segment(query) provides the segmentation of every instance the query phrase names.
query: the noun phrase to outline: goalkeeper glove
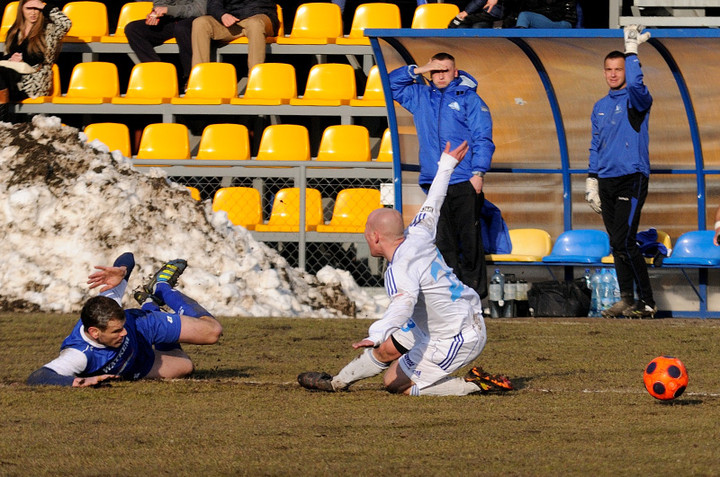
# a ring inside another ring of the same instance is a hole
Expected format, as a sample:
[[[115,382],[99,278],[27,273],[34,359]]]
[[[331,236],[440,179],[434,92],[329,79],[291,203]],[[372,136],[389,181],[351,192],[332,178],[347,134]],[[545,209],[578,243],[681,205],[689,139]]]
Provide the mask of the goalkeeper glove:
[[[627,25],[624,29],[625,54],[637,54],[639,44],[646,42],[650,38],[651,34],[648,32],[642,33],[644,26],[640,25]]]
[[[586,186],[585,199],[589,204],[594,211],[599,214],[602,212],[601,206],[601,202],[599,197],[598,184],[598,178],[588,177],[586,180]]]

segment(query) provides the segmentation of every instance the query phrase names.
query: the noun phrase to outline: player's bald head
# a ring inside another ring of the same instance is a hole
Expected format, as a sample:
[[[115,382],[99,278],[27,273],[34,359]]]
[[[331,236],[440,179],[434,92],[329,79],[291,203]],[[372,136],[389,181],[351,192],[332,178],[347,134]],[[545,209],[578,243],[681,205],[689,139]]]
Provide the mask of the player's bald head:
[[[369,214],[366,224],[366,232],[376,232],[381,236],[387,239],[392,240],[403,237],[404,233],[404,226],[402,216],[400,212],[394,209],[385,208],[375,210]]]

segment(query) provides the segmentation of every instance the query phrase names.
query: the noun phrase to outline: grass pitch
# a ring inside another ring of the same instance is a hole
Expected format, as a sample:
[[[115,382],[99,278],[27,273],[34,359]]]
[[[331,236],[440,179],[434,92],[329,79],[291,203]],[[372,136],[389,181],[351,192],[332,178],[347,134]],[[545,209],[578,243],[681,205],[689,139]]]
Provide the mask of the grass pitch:
[[[296,384],[296,374],[311,369],[334,373],[357,354],[348,344],[365,336],[369,320],[221,318],[226,333],[218,346],[185,346],[198,368],[193,378],[166,382],[117,382],[101,389],[31,388],[22,384],[30,372],[56,356],[60,343],[77,319],[73,316],[0,314],[0,475],[368,475],[382,473],[426,475],[713,475],[720,469],[720,426],[720,376],[716,367],[720,349],[720,321],[709,320],[487,319],[488,343],[478,362],[488,371],[508,374],[519,390],[503,395],[475,395],[463,397],[409,397],[386,394],[378,377],[355,385],[351,392],[332,394],[305,391]],[[687,393],[673,402],[659,402],[646,393],[642,381],[642,369],[655,355],[674,354],[686,363],[690,377]]]

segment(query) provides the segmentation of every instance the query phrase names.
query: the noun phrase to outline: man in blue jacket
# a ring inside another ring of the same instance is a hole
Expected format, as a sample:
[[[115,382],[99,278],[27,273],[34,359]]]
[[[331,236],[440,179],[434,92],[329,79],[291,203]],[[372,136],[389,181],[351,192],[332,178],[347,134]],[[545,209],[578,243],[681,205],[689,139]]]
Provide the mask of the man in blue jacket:
[[[653,100],[643,80],[643,75],[637,53],[639,44],[645,42],[650,37],[650,33],[642,33],[643,26],[631,25],[624,29],[625,53],[614,51],[607,55],[604,62],[605,79],[610,89],[609,93],[595,104],[592,114],[592,136],[589,159],[589,175],[586,181],[586,199],[594,211],[601,214],[610,239],[621,296],[621,300],[601,313],[606,317],[619,317],[652,318],[657,310],[653,296],[646,264],[636,240],[641,211],[648,192],[648,181],[650,172],[648,123],[650,110]],[[634,300],[635,285],[639,298],[638,302]]]
[[[419,184],[427,192],[437,171],[437,159],[442,153],[447,142],[454,148],[467,139],[470,147],[467,158],[456,168],[451,177],[446,198],[441,210],[437,233],[437,245],[444,259],[463,283],[477,291],[481,298],[487,296],[487,278],[484,249],[482,239],[480,213],[484,202],[483,187],[485,174],[489,169],[495,148],[492,138],[492,121],[488,106],[477,94],[477,81],[466,72],[456,69],[454,57],[447,53],[438,53],[424,66],[411,65],[399,68],[390,73],[390,81],[393,98],[413,115],[419,143],[419,157],[420,167]],[[429,85],[415,81],[424,73],[429,73],[432,80]]]

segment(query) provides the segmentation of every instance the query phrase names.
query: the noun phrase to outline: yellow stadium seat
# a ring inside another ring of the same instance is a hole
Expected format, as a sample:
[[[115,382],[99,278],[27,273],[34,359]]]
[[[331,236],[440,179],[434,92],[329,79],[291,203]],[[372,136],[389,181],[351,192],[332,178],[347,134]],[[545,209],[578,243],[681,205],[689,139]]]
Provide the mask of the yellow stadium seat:
[[[280,24],[278,30],[277,37],[270,37],[266,37],[266,43],[275,43],[278,37],[284,36],[284,25],[282,8],[280,4],[277,4],[277,14]],[[248,38],[244,36],[234,39],[229,43],[236,44],[248,44]]]
[[[0,23],[0,41],[4,41],[6,37],[8,31],[13,24],[16,18],[18,9],[19,1],[14,1],[6,3],[3,13],[2,20]]]
[[[109,103],[112,98],[119,96],[119,86],[118,71],[115,63],[103,62],[87,62],[74,65],[66,95],[52,98],[52,103],[67,104],[94,104]]]
[[[154,4],[150,1],[131,1],[123,5],[120,12],[116,29],[114,35],[106,35],[101,37],[100,41],[104,43],[127,43],[128,41],[125,35],[125,28],[128,23],[139,20],[144,20],[152,10]]]
[[[119,123],[106,122],[102,123],[93,123],[85,127],[84,132],[88,138],[88,143],[96,139],[107,145],[110,151],[118,150],[126,157],[131,157],[131,148],[129,128],[125,124]]]
[[[308,161],[311,159],[309,135],[307,128],[300,125],[283,124],[279,125],[271,125],[265,128],[262,135],[256,160],[267,160]]]
[[[358,125],[334,125],[326,128],[323,133],[320,144],[317,157],[317,161],[354,161],[363,162],[371,160],[371,154],[369,142],[369,134],[366,127]]]
[[[243,98],[231,98],[230,104],[247,105],[275,105],[288,104],[290,100],[297,97],[296,73],[293,65],[282,63],[264,63],[255,65],[249,73],[247,86]]]
[[[334,106],[349,104],[350,100],[356,98],[356,90],[355,71],[349,64],[327,63],[325,64],[316,64],[310,69],[303,97],[289,100],[291,105]]]
[[[356,99],[350,99],[349,106],[362,106],[385,107],[385,99],[380,75],[378,66],[374,65],[370,70],[368,75],[364,92],[362,98]]]
[[[64,42],[99,42],[102,37],[109,35],[107,10],[104,3],[93,1],[71,1],[63,6],[63,12],[69,17],[72,22],[71,28],[63,39]]]
[[[363,233],[368,216],[372,211],[383,207],[380,198],[380,191],[375,189],[355,188],[341,190],[338,194],[335,203],[331,220],[328,225],[322,224],[317,226],[317,232],[344,233]]]
[[[391,3],[367,3],[358,5],[354,13],[351,29],[347,37],[341,37],[336,40],[336,44],[351,45],[370,45],[369,39],[364,36],[364,30],[367,28],[383,28],[387,29],[396,28],[401,28],[401,15],[398,5]]]
[[[393,156],[392,143],[390,129],[386,129],[383,134],[380,145],[378,155],[375,161],[382,162],[393,162]]]
[[[134,66],[131,72],[125,96],[112,98],[111,103],[116,104],[158,104],[169,103],[171,99],[178,97],[178,87],[176,69],[172,63],[158,62],[148,62],[144,63],[139,63]]]
[[[52,98],[61,96],[61,89],[59,68],[57,64],[53,64],[52,69],[52,76],[53,80],[52,85],[52,89],[50,95],[44,96],[40,96],[33,98],[27,98],[21,101],[21,103],[26,104],[39,104],[51,102]]]
[[[487,256],[488,260],[497,261],[528,262],[537,262],[542,261],[542,258],[550,254],[552,250],[552,240],[550,234],[544,230],[538,229],[511,229],[509,233],[512,246],[511,254],[490,254]]]
[[[219,123],[207,125],[204,129],[200,141],[196,159],[201,160],[249,160],[251,156],[248,131],[244,125],[234,124]]]
[[[338,5],[331,3],[305,3],[300,5],[296,11],[291,31],[288,36],[279,36],[276,41],[279,44],[311,44],[316,45],[334,43],[338,37],[343,35],[342,15]]]
[[[411,28],[418,29],[447,29],[450,22],[460,11],[457,5],[450,3],[427,3],[429,4],[418,5],[415,10],[411,24]]]
[[[229,103],[230,99],[237,96],[237,78],[235,66],[229,63],[215,62],[197,64],[192,69],[189,76],[187,88],[184,96],[170,99],[172,104],[191,104],[216,105]]]
[[[267,232],[298,232],[300,221],[300,188],[286,188],[278,191],[275,196],[269,220],[267,224],[258,224],[255,229],[256,231]],[[323,212],[320,192],[316,189],[307,188],[306,190],[306,216],[305,231],[311,231],[316,230],[317,226],[323,223]]]
[[[258,224],[262,224],[262,217],[261,196],[257,189],[246,187],[225,187],[218,190],[215,194],[213,200],[213,212],[224,211],[228,214],[228,219],[235,225],[241,226],[249,230],[254,230]]]
[[[672,249],[672,241],[670,237],[667,233],[663,231],[657,230],[658,237],[657,241],[665,246],[668,250],[668,251]],[[610,264],[614,264],[614,256],[611,254],[602,258],[601,261],[603,263]],[[646,263],[651,264],[653,263],[653,257],[645,257]]]
[[[187,128],[184,124],[170,123],[154,123],[145,127],[143,131],[136,159],[160,159],[177,160],[190,159],[189,133]]]
[[[193,199],[200,202],[201,198],[200,191],[195,187],[190,186],[186,186],[186,187],[190,194]]]

